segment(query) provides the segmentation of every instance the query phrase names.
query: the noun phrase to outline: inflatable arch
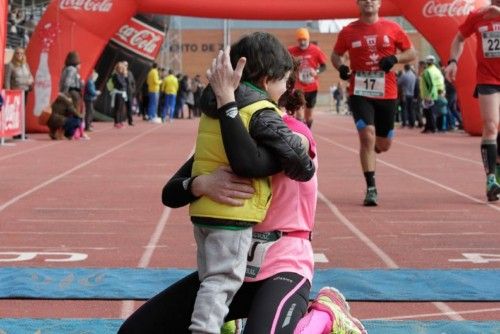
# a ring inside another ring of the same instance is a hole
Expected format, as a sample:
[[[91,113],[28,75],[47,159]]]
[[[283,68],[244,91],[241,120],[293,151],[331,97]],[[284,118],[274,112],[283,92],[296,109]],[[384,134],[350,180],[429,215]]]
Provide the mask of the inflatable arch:
[[[29,64],[36,74],[35,93],[28,99],[27,116],[27,127],[30,132],[45,132],[46,128],[38,125],[37,117],[42,107],[56,96],[60,73],[67,53],[72,50],[78,50],[82,63],[81,73],[83,78],[87,78],[108,41],[121,26],[137,13],[157,13],[215,18],[270,20],[281,20],[324,19],[357,17],[358,9],[355,0],[337,0],[333,1],[317,0],[275,0],[233,1],[221,0],[199,1],[173,0],[52,0],[34,33],[27,49]],[[486,4],[488,0],[382,0],[382,7],[380,12],[381,16],[403,16],[411,22],[436,50],[441,58],[447,61],[450,45],[459,25],[470,11]],[[466,44],[460,63],[460,71],[457,80],[458,92],[464,119],[465,130],[472,135],[479,135],[482,127],[477,103],[472,97],[475,80],[475,45],[471,38]],[[328,53],[332,50],[324,50]]]

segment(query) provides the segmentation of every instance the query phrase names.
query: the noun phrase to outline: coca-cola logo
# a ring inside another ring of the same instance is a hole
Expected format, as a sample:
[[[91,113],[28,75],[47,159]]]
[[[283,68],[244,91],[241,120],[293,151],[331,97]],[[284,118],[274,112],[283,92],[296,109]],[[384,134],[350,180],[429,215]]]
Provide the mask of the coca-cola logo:
[[[162,31],[158,30],[153,27],[148,25],[141,21],[131,17],[130,21],[123,25],[117,32],[112,39],[113,41],[134,52],[149,59],[154,59],[161,48],[164,38],[164,34]]]
[[[423,16],[428,18],[431,17],[448,17],[467,16],[474,8],[474,0],[455,0],[451,2],[442,3],[438,0],[430,0],[423,6],[422,10]]]
[[[60,0],[59,9],[65,9],[82,10],[90,12],[110,12],[113,5],[113,0]]]
[[[152,31],[147,29],[139,30],[133,27],[128,25],[123,25],[120,29],[117,34],[119,38],[133,47],[150,54],[154,52],[159,46],[159,43],[163,38]]]

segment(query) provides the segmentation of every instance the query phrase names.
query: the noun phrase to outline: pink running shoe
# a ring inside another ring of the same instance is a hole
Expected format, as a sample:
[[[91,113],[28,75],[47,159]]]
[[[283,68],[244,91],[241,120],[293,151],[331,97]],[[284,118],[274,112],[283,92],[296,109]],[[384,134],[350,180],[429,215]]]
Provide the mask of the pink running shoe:
[[[331,334],[367,334],[367,331],[361,322],[350,314],[350,308],[345,298],[340,291],[332,287],[324,287],[319,291],[318,295],[309,308],[320,310],[329,313],[332,318],[332,323]]]

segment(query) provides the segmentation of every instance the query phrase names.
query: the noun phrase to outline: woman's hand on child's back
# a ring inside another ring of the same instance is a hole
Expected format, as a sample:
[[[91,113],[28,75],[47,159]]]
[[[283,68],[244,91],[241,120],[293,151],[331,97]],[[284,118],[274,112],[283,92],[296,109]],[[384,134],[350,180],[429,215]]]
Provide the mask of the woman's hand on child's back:
[[[234,102],[235,100],[234,91],[238,88],[244,67],[246,63],[246,58],[243,57],[239,59],[235,69],[233,69],[230,59],[230,47],[228,46],[224,51],[220,50],[216,58],[213,59],[211,66],[207,71],[207,77],[217,99],[217,107],[220,107],[230,102]]]
[[[217,202],[233,206],[242,206],[245,199],[251,198],[254,192],[251,179],[244,178],[240,177],[233,173],[230,167],[226,166],[221,166],[210,174],[197,176],[193,181],[192,186],[192,193],[196,196],[206,196]]]

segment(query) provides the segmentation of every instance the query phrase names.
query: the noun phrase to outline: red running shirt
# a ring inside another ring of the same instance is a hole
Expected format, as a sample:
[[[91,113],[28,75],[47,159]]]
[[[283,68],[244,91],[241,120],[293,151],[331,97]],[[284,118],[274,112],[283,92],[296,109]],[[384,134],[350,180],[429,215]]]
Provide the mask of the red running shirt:
[[[303,50],[296,46],[289,47],[289,53],[300,61],[298,72],[298,80],[296,80],[295,88],[303,91],[304,92],[310,92],[317,91],[319,86],[317,71],[318,67],[322,64],[326,64],[327,59],[326,56],[317,45],[310,43],[307,49]]]
[[[476,76],[477,84],[487,84],[500,85],[500,18],[483,19],[483,15],[476,10],[470,13],[465,21],[459,28],[460,33],[466,38],[474,34],[477,38],[477,48],[476,53],[477,65]]]
[[[395,73],[392,71],[385,73],[381,71],[378,64],[381,59],[386,56],[395,55],[397,50],[404,51],[411,48],[412,44],[408,36],[398,24],[392,21],[381,18],[376,22],[371,25],[358,20],[351,23],[341,30],[334,48],[334,52],[341,56],[348,52],[350,63],[350,67],[353,72],[351,76],[349,88],[349,94],[381,99],[397,99],[397,82]]]

